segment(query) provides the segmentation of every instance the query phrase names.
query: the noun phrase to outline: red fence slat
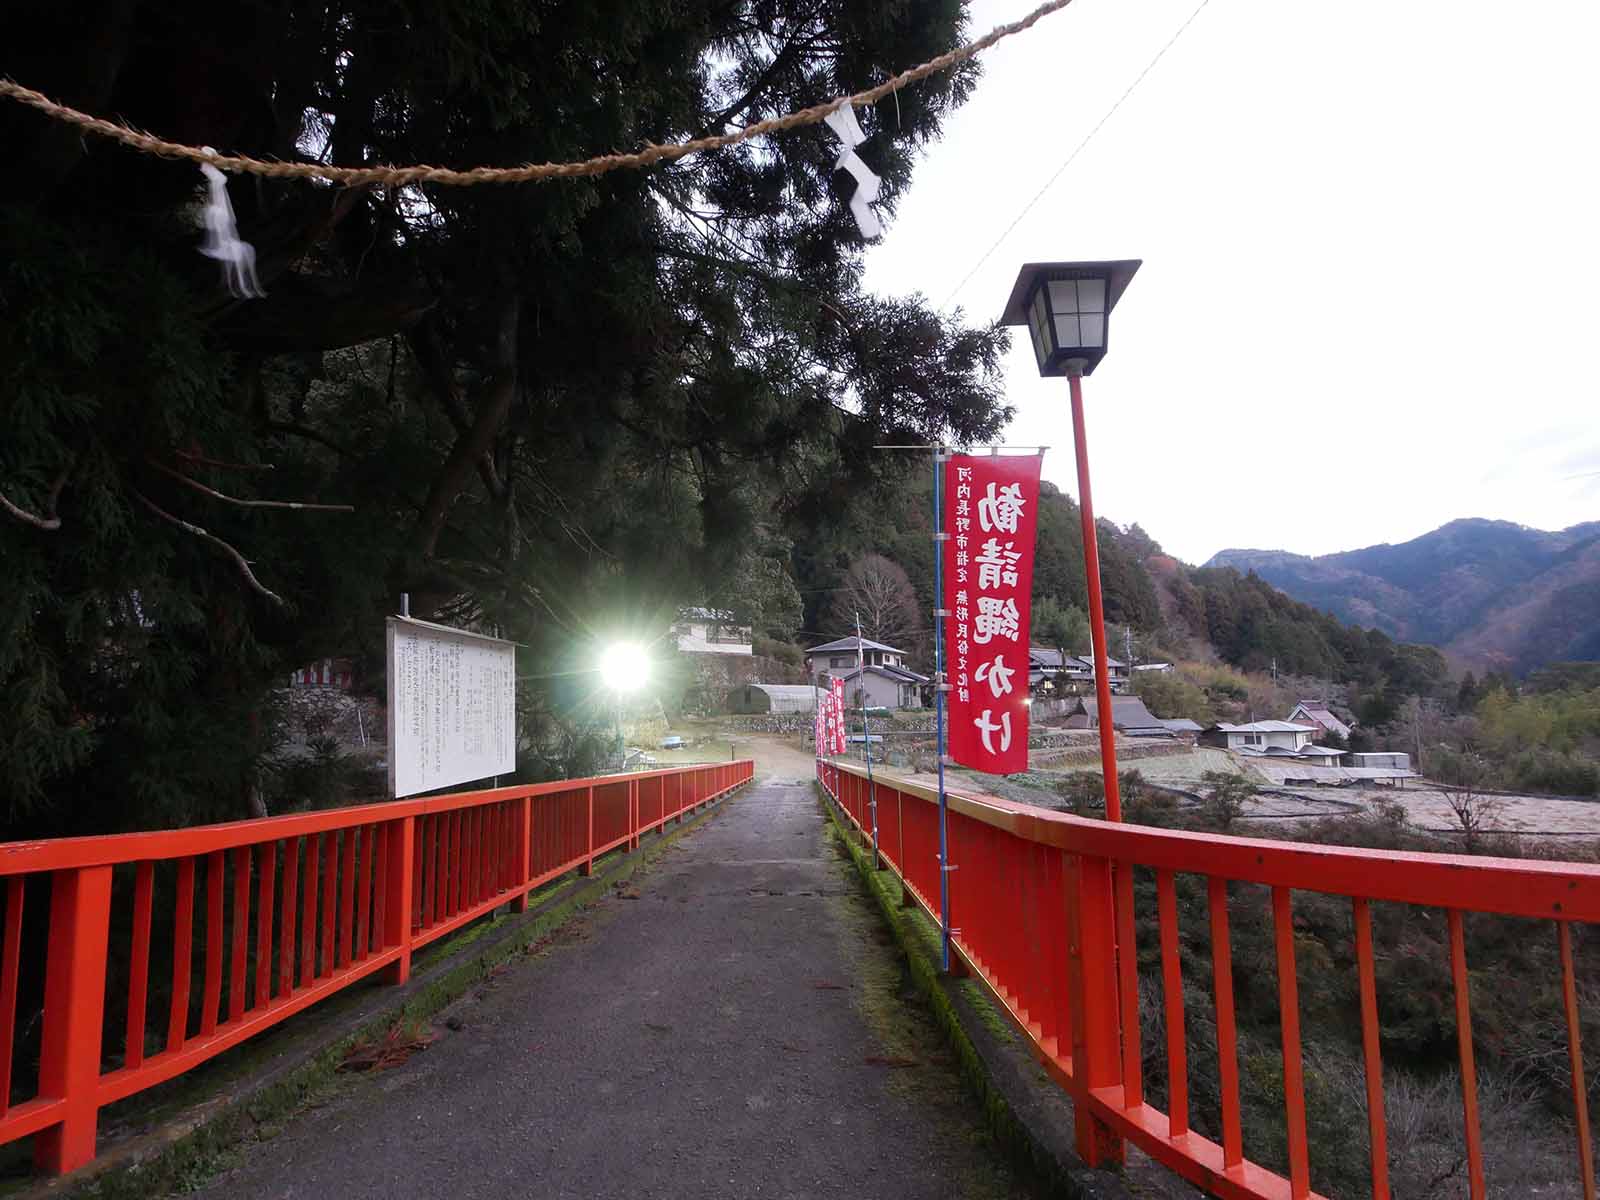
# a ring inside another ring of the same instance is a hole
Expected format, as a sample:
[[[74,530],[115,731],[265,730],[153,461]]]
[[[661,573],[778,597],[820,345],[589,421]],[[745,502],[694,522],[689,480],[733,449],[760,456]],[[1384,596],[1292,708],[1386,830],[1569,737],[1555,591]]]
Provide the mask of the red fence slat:
[[[161,832],[0,844],[0,1128],[0,1143],[33,1136],[36,1165],[49,1173],[74,1169],[94,1157],[98,1108],[174,1077],[377,970],[391,983],[404,982],[419,932],[435,938],[507,902],[525,910],[529,891],[618,847],[637,845],[638,835],[751,779],[752,763],[673,767],[635,775],[528,785]],[[46,993],[39,1047],[39,1087],[35,1098],[11,1105],[17,1056],[16,1007],[32,964],[23,937],[23,909],[30,876],[45,877],[50,887],[49,924],[42,967]],[[101,1065],[114,867],[133,863],[130,930],[126,1010],[121,1059]],[[155,890],[173,862],[171,974],[163,1051],[145,1055]],[[196,963],[197,928],[205,952]]]

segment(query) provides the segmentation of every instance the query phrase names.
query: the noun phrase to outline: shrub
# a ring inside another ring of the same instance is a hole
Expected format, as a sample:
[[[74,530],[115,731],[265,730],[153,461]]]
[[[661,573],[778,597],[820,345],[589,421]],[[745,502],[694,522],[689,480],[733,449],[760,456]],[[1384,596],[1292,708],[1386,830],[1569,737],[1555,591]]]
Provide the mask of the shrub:
[[[755,655],[774,659],[787,665],[802,666],[804,662],[803,649],[797,645],[762,636],[755,636],[753,644],[753,651]]]
[[[1090,817],[1102,817],[1105,811],[1105,792],[1103,779],[1099,773],[1092,771],[1075,771],[1056,783],[1055,789],[1075,815]]]
[[[1227,832],[1242,815],[1246,801],[1255,795],[1258,786],[1243,776],[1226,772],[1206,771],[1202,778],[1207,787],[1203,803],[1204,811],[1219,828]]]

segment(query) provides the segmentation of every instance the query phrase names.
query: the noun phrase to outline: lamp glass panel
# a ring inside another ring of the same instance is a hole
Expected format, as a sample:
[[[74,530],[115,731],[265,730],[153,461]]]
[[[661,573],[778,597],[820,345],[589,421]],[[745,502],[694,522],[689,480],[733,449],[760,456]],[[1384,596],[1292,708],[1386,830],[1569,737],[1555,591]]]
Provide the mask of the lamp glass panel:
[[[1083,341],[1079,344],[1084,347],[1103,348],[1105,335],[1105,318],[1103,314],[1093,313],[1085,313],[1080,316],[1079,321],[1081,334]]]
[[[1080,340],[1079,317],[1075,314],[1065,314],[1058,312],[1055,317],[1056,344],[1059,348],[1065,350],[1081,347],[1085,344]]]
[[[1073,314],[1079,312],[1079,306],[1075,280],[1053,280],[1048,283],[1052,310],[1057,314]]]
[[[1083,279],[1078,281],[1078,312],[1083,313],[1103,313],[1105,309],[1106,284],[1104,279]]]
[[[1035,293],[1030,313],[1030,325],[1035,347],[1037,361],[1042,368],[1049,356],[1052,348],[1048,330],[1048,320],[1043,289]]]

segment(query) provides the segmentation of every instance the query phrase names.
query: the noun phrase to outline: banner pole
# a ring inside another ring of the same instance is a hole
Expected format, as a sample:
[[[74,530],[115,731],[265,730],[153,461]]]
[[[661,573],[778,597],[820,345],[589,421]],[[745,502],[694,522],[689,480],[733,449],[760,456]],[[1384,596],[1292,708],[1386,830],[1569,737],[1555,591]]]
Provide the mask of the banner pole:
[[[945,600],[943,580],[942,495],[944,448],[937,445],[933,455],[933,511],[935,562],[935,692],[940,891],[941,969],[947,975],[950,971],[950,945],[951,939],[945,762],[944,623]]]
[[[881,869],[877,805],[870,741],[870,725],[866,701],[864,651],[860,618],[858,610],[855,615],[858,647],[858,685],[860,689],[866,771],[869,785],[869,803],[872,827],[873,863],[875,870]]]

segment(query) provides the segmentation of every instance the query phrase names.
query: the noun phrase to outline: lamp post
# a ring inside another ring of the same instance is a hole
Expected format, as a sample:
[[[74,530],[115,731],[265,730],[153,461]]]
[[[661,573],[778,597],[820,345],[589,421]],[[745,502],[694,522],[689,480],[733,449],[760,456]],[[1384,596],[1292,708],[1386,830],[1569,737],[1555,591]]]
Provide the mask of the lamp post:
[[[622,731],[622,708],[624,695],[641,689],[648,682],[650,673],[650,660],[646,651],[638,645],[630,643],[615,643],[605,648],[601,655],[598,667],[602,682],[612,693],[614,728],[619,758],[619,768],[625,764],[625,744]]]
[[[1140,264],[1139,259],[1118,261],[1029,263],[1022,266],[1001,321],[1007,325],[1027,325],[1041,376],[1066,376],[1069,380],[1094,666],[1107,820],[1120,821],[1121,816],[1097,538],[1090,485],[1081,380],[1092,372],[1106,353],[1109,316]]]

